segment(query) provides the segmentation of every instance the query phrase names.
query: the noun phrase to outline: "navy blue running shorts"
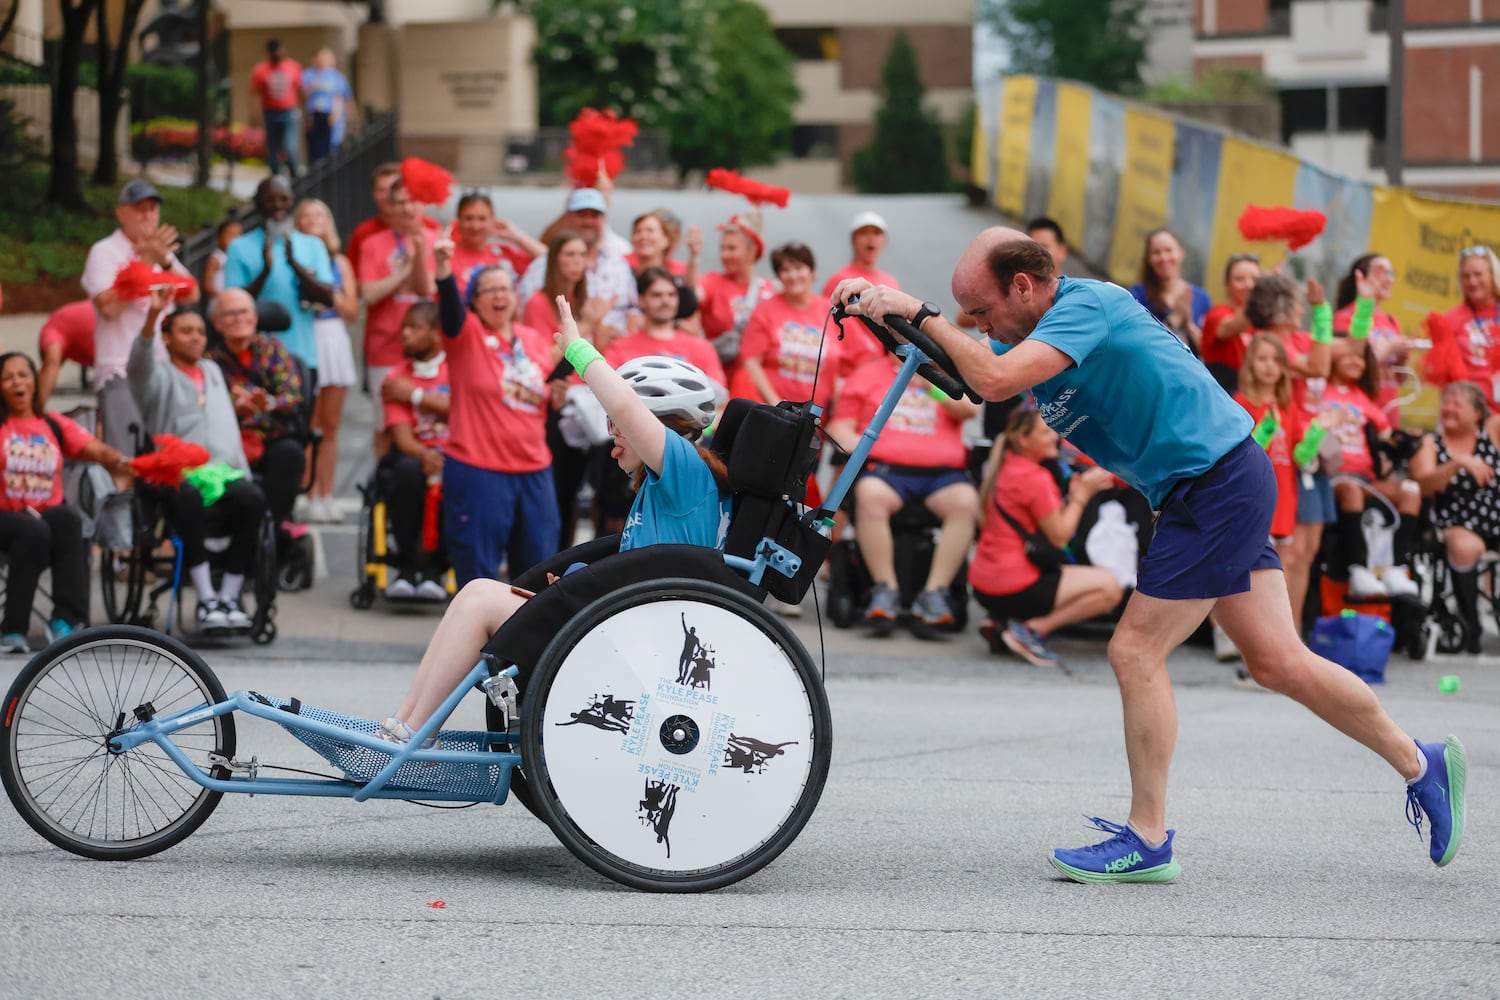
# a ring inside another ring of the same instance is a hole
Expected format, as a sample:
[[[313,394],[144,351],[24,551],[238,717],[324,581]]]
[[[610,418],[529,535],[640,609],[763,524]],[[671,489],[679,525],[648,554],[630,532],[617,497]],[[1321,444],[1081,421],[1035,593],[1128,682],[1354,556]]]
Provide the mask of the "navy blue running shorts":
[[[1137,590],[1151,597],[1174,600],[1218,598],[1249,591],[1252,571],[1281,568],[1280,560],[1270,540],[1270,527],[1278,497],[1274,473],[1266,452],[1249,437],[1226,454],[1206,474],[1178,483],[1168,494],[1157,516],[1155,533],[1138,572]]]

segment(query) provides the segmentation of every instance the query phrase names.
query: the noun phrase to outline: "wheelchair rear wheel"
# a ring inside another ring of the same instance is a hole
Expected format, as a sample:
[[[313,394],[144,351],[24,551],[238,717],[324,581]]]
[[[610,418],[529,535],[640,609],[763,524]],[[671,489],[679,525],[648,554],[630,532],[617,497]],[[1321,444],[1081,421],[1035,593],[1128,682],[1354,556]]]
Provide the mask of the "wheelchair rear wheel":
[[[110,735],[136,724],[139,715],[162,716],[225,700],[224,689],[203,660],[180,642],[159,633],[128,626],[107,626],[79,631],[37,655],[17,677],[5,699],[6,713],[0,736],[0,777],[13,805],[30,826],[50,842],[73,853],[99,860],[129,860],[160,852],[189,836],[217,806],[222,793],[207,791],[191,779],[154,743],[147,742],[123,754],[108,751]],[[212,777],[227,778],[228,772],[208,761],[210,752],[232,758],[235,748],[234,720],[228,713],[175,731],[170,737],[194,764]]]
[[[737,590],[704,580],[667,578],[628,586],[588,606],[551,642],[525,692],[521,740],[537,808],[566,847],[589,867],[623,884],[649,891],[696,892],[728,886],[760,870],[790,845],[811,817],[826,780],[831,752],[831,717],[823,687],[804,647],[780,620]]]

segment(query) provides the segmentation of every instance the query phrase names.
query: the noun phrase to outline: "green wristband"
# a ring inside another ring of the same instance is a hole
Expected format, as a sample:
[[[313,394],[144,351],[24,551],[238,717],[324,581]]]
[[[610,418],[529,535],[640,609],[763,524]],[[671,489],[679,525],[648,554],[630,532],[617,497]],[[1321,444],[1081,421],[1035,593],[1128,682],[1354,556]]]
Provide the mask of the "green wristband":
[[[1333,312],[1331,307],[1326,301],[1313,306],[1311,336],[1313,343],[1328,344],[1332,342],[1333,333],[1332,328],[1332,320]]]
[[[588,366],[596,361],[602,361],[603,357],[593,344],[583,339],[579,339],[570,344],[564,352],[565,359],[571,364],[577,374],[582,377]]]
[[[1274,409],[1268,409],[1267,413],[1257,422],[1252,431],[1252,437],[1261,448],[1267,448],[1274,438],[1280,426],[1279,420]]]
[[[935,386],[929,386],[926,391],[930,398],[940,402],[949,399],[947,393]]]
[[[1319,448],[1327,433],[1326,429],[1322,424],[1313,423],[1308,428],[1303,438],[1293,450],[1293,460],[1298,466],[1305,466],[1317,456]]]
[[[1373,326],[1375,304],[1373,299],[1360,297],[1356,299],[1355,307],[1349,331],[1351,337],[1357,339],[1363,339],[1367,338]]]

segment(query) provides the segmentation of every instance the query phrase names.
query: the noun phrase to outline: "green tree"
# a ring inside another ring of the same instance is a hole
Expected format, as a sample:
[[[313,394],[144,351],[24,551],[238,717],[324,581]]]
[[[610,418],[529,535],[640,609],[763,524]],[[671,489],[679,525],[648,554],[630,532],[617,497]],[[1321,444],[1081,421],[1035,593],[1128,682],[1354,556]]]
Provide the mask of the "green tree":
[[[736,169],[770,163],[789,148],[794,121],[792,111],[801,94],[795,82],[795,64],[792,55],[776,38],[764,8],[749,0],[726,0],[712,14],[710,54],[711,73],[699,92],[681,106],[669,121],[672,158],[681,174],[721,167]]]
[[[1109,92],[1134,92],[1141,85],[1140,68],[1146,56],[1146,42],[1142,16],[1146,0],[982,0],[978,18],[990,25],[1009,46],[1010,64],[1015,71],[1054,76],[1087,83]]]
[[[681,172],[713,166],[739,167],[768,162],[790,143],[791,107],[797,99],[791,56],[778,44],[762,9],[745,0],[524,0],[522,9],[536,21],[538,40],[533,55],[538,71],[540,123],[545,126],[565,126],[585,107],[612,109],[646,127],[667,132],[673,161]]]
[[[945,191],[949,189],[951,180],[946,140],[936,117],[922,106],[925,91],[909,39],[904,32],[896,35],[889,49],[883,69],[880,90],[883,100],[877,112],[872,142],[856,153],[852,163],[852,175],[856,188],[864,193],[907,193]]]

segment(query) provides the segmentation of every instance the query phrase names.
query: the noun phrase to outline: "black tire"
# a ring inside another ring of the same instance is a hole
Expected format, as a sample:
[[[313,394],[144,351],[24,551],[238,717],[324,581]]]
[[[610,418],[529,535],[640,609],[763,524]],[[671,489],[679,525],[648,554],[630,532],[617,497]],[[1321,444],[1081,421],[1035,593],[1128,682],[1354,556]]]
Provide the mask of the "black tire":
[[[258,531],[252,578],[252,595],[255,603],[250,634],[257,644],[267,644],[276,637],[276,629],[274,623],[276,598],[278,593],[278,579],[276,528],[268,515],[262,518]]]
[[[779,619],[736,589],[703,580],[670,578],[633,584],[588,606],[552,642],[542,656],[525,701],[521,739],[538,811],[564,845],[590,868],[623,884],[646,891],[701,892],[728,886],[760,870],[790,845],[812,815],[826,780],[831,752],[831,718],[823,687],[804,647]],[[702,648],[686,684],[674,684],[672,670],[681,672],[679,614],[684,627],[692,614]],[[677,795],[685,789],[689,797],[682,816],[676,810]],[[664,635],[671,650],[642,648]],[[641,695],[615,702],[611,690]],[[675,860],[670,824],[678,822]],[[583,711],[567,712],[587,698]]]
[[[365,582],[350,592],[349,601],[352,607],[357,610],[367,610],[373,606],[375,596],[373,584]]]
[[[6,697],[6,714],[0,734],[0,777],[13,805],[30,826],[50,842],[69,851],[96,860],[132,860],[162,851],[191,835],[216,807],[223,793],[208,791],[193,781],[154,743],[146,743],[122,755],[109,752],[105,745],[110,732],[135,723],[135,710],[149,701],[158,717],[225,700],[224,688],[202,659],[185,645],[162,634],[130,626],[104,626],[80,631],[40,652],[19,674]],[[206,761],[210,751],[231,758],[235,750],[235,729],[232,714],[204,720],[172,734],[172,739],[192,761],[214,777],[227,778],[228,773]]]
[[[117,571],[114,553],[101,552],[99,561],[101,594],[105,615],[110,622],[117,624],[132,623],[140,617],[142,600],[144,595],[147,566],[153,546],[140,521],[142,515],[140,502],[132,502],[134,550],[126,555]]]

